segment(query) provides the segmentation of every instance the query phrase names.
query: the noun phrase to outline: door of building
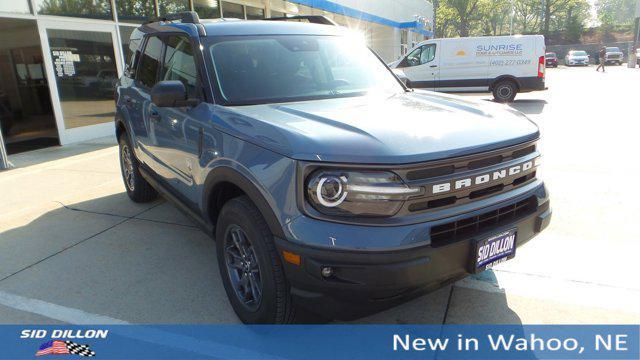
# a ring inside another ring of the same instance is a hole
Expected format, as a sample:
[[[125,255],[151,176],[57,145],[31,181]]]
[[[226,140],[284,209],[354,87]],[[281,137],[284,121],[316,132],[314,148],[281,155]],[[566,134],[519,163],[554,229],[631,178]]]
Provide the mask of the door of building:
[[[43,61],[43,53],[36,20],[30,19],[17,19],[0,17],[0,29],[2,36],[0,43],[0,127],[8,153],[11,154],[59,144],[57,127],[55,118],[52,112],[52,102],[50,96],[47,78]]]
[[[62,144],[90,139],[114,134],[113,121],[115,114],[115,85],[122,72],[120,48],[116,33],[116,26],[112,24],[99,23],[94,20],[47,20],[39,21],[40,36],[43,40],[43,49],[47,74],[52,83],[51,90],[54,111]]]

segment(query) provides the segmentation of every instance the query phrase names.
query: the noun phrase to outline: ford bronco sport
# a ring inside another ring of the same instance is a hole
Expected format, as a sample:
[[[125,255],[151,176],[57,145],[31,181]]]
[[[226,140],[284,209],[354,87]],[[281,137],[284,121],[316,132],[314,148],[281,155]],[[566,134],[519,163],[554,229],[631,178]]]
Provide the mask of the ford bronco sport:
[[[355,318],[414,297],[514,257],[516,250],[548,226],[551,216],[547,190],[536,174],[540,156],[537,146],[539,128],[519,112],[495,103],[478,103],[449,95],[407,89],[357,35],[337,26],[281,21],[200,21],[194,12],[146,23],[134,31],[130,39],[131,59],[117,87],[116,134],[119,140],[121,168],[127,194],[135,202],[151,201],[160,193],[193,218],[216,242],[218,265],[226,293],[239,318],[245,323],[285,323],[294,321],[296,313],[313,313],[340,319]]]

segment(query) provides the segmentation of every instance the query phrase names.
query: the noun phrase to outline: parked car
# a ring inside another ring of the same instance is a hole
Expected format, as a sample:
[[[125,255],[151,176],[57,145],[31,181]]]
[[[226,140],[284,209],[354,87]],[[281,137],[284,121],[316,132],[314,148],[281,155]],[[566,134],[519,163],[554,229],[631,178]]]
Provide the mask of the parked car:
[[[558,65],[558,61],[557,54],[554,52],[547,52],[545,55],[545,63],[547,67],[552,67],[556,68]]]
[[[573,50],[568,52],[566,56],[564,61],[566,66],[589,66],[589,55],[585,51],[579,50]]]
[[[341,319],[356,318],[415,297],[514,257],[523,245],[546,228],[552,218],[548,192],[536,172],[540,162],[538,127],[520,112],[496,104],[406,88],[358,36],[339,26],[279,21],[230,21],[200,22],[194,11],[143,24],[129,38],[134,53],[117,87],[115,130],[119,143],[120,165],[127,195],[135,202],[152,201],[159,192],[190,216],[216,243],[217,262],[224,287],[235,312],[244,323],[285,323],[294,321],[297,315],[310,312]],[[166,272],[190,260],[167,258]]]
[[[606,64],[613,64],[620,65],[623,63],[624,59],[624,55],[622,51],[617,47],[606,47],[606,54],[605,56]]]
[[[546,89],[545,84],[545,43],[543,35],[520,35],[516,36],[496,36],[432,39],[421,42],[403,57],[389,65],[399,77],[406,79],[407,85],[414,88],[448,92],[492,92],[495,100],[499,102],[511,102],[520,93]]]

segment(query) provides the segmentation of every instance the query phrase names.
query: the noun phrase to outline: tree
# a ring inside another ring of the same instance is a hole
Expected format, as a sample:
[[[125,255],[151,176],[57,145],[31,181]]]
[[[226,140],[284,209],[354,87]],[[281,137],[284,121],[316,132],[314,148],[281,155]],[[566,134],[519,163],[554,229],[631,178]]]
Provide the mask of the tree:
[[[470,35],[470,29],[473,21],[478,20],[479,18],[478,8],[480,0],[442,0],[441,3],[449,8],[453,9],[457,15],[458,25],[458,32],[460,37],[466,37]]]
[[[525,34],[533,31],[537,31],[540,20],[541,10],[541,4],[540,0],[514,0],[514,6],[515,16],[521,29],[521,32]]]
[[[606,26],[623,25],[631,25],[634,21],[636,2],[638,0],[597,0],[595,6],[596,6],[597,16],[601,23]]]
[[[508,34],[509,30],[511,12],[512,10],[510,2],[502,0],[487,0],[480,3],[479,11],[482,15],[482,35],[494,35],[492,36]]]

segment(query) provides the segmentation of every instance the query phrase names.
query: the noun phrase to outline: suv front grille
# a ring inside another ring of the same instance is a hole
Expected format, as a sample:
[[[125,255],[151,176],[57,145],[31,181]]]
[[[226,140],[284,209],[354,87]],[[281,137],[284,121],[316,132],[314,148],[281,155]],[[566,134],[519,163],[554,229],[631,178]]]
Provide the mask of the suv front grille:
[[[470,235],[491,230],[514,221],[519,218],[529,215],[535,212],[537,208],[537,201],[534,196],[507,206],[485,213],[479,215],[450,222],[432,227],[430,233],[432,246],[440,246],[464,239]]]
[[[535,142],[529,142],[507,148],[476,155],[462,157],[411,166],[393,170],[410,186],[415,188],[419,187],[423,189],[423,193],[407,200],[398,216],[460,205],[486,197],[503,193],[524,185],[535,179],[538,154]],[[527,168],[521,167],[520,172],[501,177],[493,177],[496,173],[515,165],[521,165],[532,160],[535,164]],[[472,181],[468,185],[457,187],[456,182],[461,180]],[[450,188],[440,191],[436,191],[438,185],[446,185]],[[485,182],[475,181],[478,176],[485,176]]]
[[[477,169],[494,165],[531,154],[536,151],[536,144],[528,144],[523,147],[519,147],[515,149],[507,149],[497,154],[475,156],[471,159],[458,161],[453,164],[449,164],[441,166],[430,166],[422,168],[404,170],[403,177],[410,181],[423,180],[441,176],[450,175],[464,171]]]

